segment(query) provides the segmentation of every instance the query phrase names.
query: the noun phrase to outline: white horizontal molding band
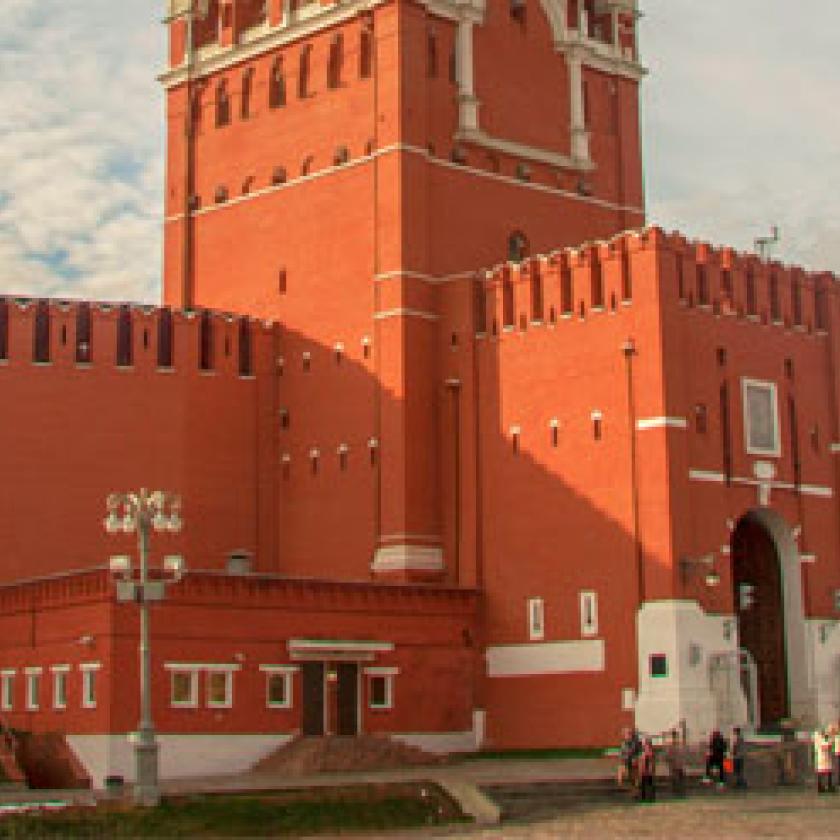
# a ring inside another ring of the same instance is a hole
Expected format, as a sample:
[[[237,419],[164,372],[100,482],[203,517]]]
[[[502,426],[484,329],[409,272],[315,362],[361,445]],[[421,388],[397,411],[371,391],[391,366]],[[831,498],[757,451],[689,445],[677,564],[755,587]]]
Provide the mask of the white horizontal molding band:
[[[603,639],[589,639],[568,641],[495,646],[488,647],[486,654],[489,677],[503,677],[553,675],[605,671],[605,644]]]
[[[560,168],[584,171],[591,171],[595,169],[594,163],[590,160],[582,160],[518,142],[490,136],[480,129],[461,127],[456,134],[456,139],[515,157],[532,161]]]
[[[285,665],[263,664],[259,666],[259,671],[271,674],[289,674],[294,673],[300,670],[300,666],[296,665]]]
[[[362,651],[367,652],[389,652],[394,650],[394,644],[390,642],[365,640],[342,640],[320,639],[302,639],[298,638],[287,641],[289,650],[307,651],[314,650],[324,650],[348,652]]]
[[[833,498],[833,489],[829,487],[806,484],[795,485],[789,482],[775,481],[761,481],[755,478],[731,477],[731,483],[736,485],[758,487],[766,486],[776,490],[797,491],[803,494],[823,498]],[[714,483],[726,483],[726,476],[720,472],[689,469],[689,480]]]
[[[840,454],[840,443],[831,443],[829,446],[829,450],[831,454]]]
[[[652,417],[638,420],[636,426],[639,431],[664,428],[671,428],[684,430],[688,428],[687,418],[683,417],[673,416],[674,417],[664,416]]]
[[[444,568],[442,548],[411,545],[381,546],[376,551],[372,566],[372,571],[440,571]]]
[[[363,669],[366,675],[377,676],[397,676],[400,672],[398,667],[374,666],[368,666]]]
[[[466,271],[440,276],[431,275],[426,273],[408,270],[393,270],[395,271],[383,272],[374,276],[374,282],[384,282],[399,279],[407,279],[416,280],[427,284],[436,285],[461,280],[474,278],[476,275],[476,271]]]
[[[394,318],[414,317],[431,322],[439,321],[439,317],[437,314],[421,310],[401,307],[374,313],[374,320],[384,320]]]
[[[190,663],[168,662],[164,664],[164,670],[175,671],[237,671],[241,670],[241,664],[233,663]]]
[[[555,187],[522,180],[515,177],[454,163],[433,156],[425,149],[407,144],[393,144],[376,150],[369,155],[362,155],[343,164],[331,166],[313,173],[292,178],[284,183],[265,187],[241,196],[233,197],[221,204],[212,204],[194,211],[189,215],[193,218],[225,210],[247,201],[251,201],[284,190],[293,188],[307,182],[334,175],[369,162],[379,157],[394,153],[407,153],[419,155],[435,165],[508,184],[516,187],[559,196],[581,203],[605,208],[610,210],[637,214],[643,216],[645,211],[639,207],[619,204]],[[167,224],[183,220],[185,214],[181,212],[164,217]]]

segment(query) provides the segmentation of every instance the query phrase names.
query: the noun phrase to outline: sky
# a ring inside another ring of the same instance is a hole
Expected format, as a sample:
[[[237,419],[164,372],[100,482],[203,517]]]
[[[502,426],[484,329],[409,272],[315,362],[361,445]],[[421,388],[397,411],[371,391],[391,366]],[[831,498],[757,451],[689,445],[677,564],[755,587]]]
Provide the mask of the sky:
[[[1,0],[0,39],[0,294],[156,301],[160,292],[163,159],[163,94],[155,79],[164,59],[163,0]],[[783,238],[774,255],[785,261],[840,273],[840,103],[840,2],[832,0],[642,0],[641,50],[650,73],[643,85],[643,131],[649,221],[703,240],[747,250],[776,223]]]

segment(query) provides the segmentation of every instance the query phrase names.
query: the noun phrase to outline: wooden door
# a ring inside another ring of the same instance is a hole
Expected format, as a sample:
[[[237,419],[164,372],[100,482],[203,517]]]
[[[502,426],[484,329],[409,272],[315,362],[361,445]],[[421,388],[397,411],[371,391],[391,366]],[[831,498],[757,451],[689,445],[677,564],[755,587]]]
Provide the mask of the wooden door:
[[[757,665],[760,721],[761,726],[775,725],[789,714],[785,637],[785,620],[780,562],[774,541],[762,524],[748,517],[741,521],[733,535],[732,548],[734,594],[739,629],[740,645],[751,653]]]
[[[324,735],[324,694],[325,684],[323,663],[315,662],[304,662],[301,669],[303,684],[303,709],[302,734],[306,737],[320,737]]]
[[[354,737],[359,733],[358,715],[359,710],[358,699],[358,665],[354,663],[340,663],[337,667],[337,722],[336,735],[347,737]]]

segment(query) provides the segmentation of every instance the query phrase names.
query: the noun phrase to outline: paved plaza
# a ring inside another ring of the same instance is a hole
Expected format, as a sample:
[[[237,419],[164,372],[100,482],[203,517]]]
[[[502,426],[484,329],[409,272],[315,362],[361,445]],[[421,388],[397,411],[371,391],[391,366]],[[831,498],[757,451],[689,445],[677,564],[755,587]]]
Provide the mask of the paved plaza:
[[[586,838],[590,840],[609,838],[720,838],[836,838],[840,837],[840,795],[820,797],[810,790],[797,789],[768,793],[751,793],[744,795],[726,792],[714,797],[699,797],[646,805],[600,805],[566,809],[558,815],[533,822],[508,823],[491,829],[453,827],[376,836],[381,838],[440,837],[474,840],[547,840],[551,838]]]

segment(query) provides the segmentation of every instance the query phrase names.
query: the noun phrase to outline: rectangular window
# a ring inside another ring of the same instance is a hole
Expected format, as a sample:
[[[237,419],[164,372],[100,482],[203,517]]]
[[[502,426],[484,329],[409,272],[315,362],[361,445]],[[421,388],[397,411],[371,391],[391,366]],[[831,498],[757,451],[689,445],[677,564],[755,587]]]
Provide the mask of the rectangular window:
[[[0,673],[0,707],[5,711],[9,711],[13,709],[14,705],[14,682],[15,674],[11,671]]]
[[[751,455],[778,457],[780,453],[779,432],[778,403],[777,389],[775,383],[743,379],[742,384],[746,452]]]
[[[585,637],[592,637],[598,635],[598,615],[597,594],[593,591],[584,591],[580,593],[580,603],[581,635]]]
[[[97,664],[81,665],[82,675],[82,707],[89,709],[96,708],[97,702],[97,673],[100,666]]]
[[[292,688],[291,684],[292,672],[287,670],[281,671],[267,671],[266,694],[266,704],[268,708],[280,708],[287,709],[292,707]]]
[[[392,668],[372,669],[366,669],[368,680],[368,705],[370,709],[392,709],[394,704],[393,679],[398,670]]]
[[[544,612],[544,602],[542,598],[532,598],[528,600],[528,623],[529,639],[532,641],[538,641],[544,639],[545,635]]]
[[[29,710],[38,710],[40,707],[40,699],[41,669],[26,670],[26,708]]]
[[[650,676],[656,678],[663,678],[668,676],[668,669],[667,656],[664,654],[654,654],[650,656],[649,664],[650,672]]]
[[[171,674],[171,705],[174,707],[195,707],[197,704],[197,695],[198,675],[197,671],[182,671],[174,670]]]
[[[53,668],[53,708],[61,710],[67,708],[67,680],[69,667],[60,666]]]
[[[208,671],[207,676],[207,703],[208,707],[219,708],[230,708],[232,705],[232,688],[233,674],[229,671]]]

